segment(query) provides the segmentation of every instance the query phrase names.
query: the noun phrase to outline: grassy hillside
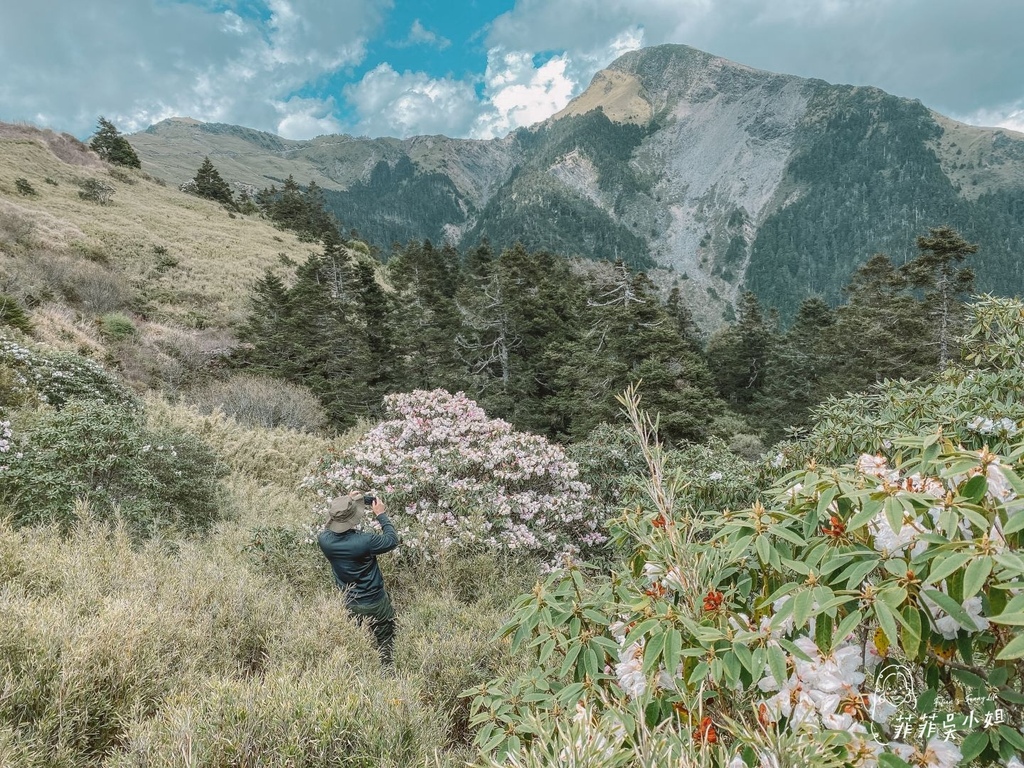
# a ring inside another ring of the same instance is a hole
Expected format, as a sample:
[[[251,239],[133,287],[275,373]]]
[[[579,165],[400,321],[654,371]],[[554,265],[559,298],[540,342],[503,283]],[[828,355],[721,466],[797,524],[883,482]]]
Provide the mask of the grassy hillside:
[[[136,171],[104,168],[92,154],[75,147],[63,160],[47,146],[47,133],[26,127],[0,125],[0,270],[6,291],[27,291],[22,282],[47,262],[65,258],[65,268],[86,270],[96,266],[106,271],[112,280],[123,280],[126,289],[123,307],[147,320],[195,328],[223,329],[238,321],[244,314],[248,285],[283,256],[303,259],[309,248],[292,234],[278,230],[262,220],[229,213],[218,204],[188,195]],[[81,199],[81,184],[92,179],[113,190],[108,205]],[[36,194],[19,194],[16,180],[25,179]]]

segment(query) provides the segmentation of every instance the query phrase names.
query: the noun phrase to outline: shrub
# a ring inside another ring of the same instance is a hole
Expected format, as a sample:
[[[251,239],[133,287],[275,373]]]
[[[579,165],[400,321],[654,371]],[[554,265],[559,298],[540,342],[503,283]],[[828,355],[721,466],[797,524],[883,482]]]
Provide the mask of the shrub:
[[[59,183],[54,179],[50,177],[45,177],[44,182],[52,186],[59,186]]]
[[[137,179],[135,178],[129,173],[121,168],[112,168],[109,172],[110,176],[118,181],[119,181],[128,185],[133,185],[137,184]]]
[[[787,475],[750,507],[737,512],[694,509],[683,502],[684,485],[668,473],[653,425],[630,395],[626,405],[648,462],[649,502],[615,520],[614,539],[629,552],[609,578],[572,566],[522,597],[504,633],[535,661],[525,674],[471,691],[478,742],[508,764],[553,766],[567,754],[552,754],[543,738],[567,739],[536,728],[539,721],[565,724],[565,712],[578,712],[585,724],[606,726],[604,764],[643,765],[635,756],[653,730],[677,740],[679,764],[728,766],[775,765],[954,765],[961,760],[1008,764],[1024,755],[1023,687],[1024,561],[1018,553],[1024,529],[1024,482],[1019,476],[1024,440],[1014,439],[1003,455],[965,447],[936,433],[893,440],[889,457],[865,455],[854,465],[810,465]]]
[[[305,387],[278,379],[248,374],[235,374],[224,380],[211,383],[194,394],[191,399],[202,412],[210,413],[218,409],[245,425],[267,428],[283,427],[303,431],[314,431],[323,427],[327,422],[327,415],[318,399]]]
[[[4,453],[4,483],[0,490],[0,500],[8,506],[13,524],[20,526],[55,523],[66,531],[75,523],[74,502],[86,498],[99,518],[111,521],[119,516],[136,536],[145,537],[168,527],[187,534],[206,530],[219,518],[222,498],[218,478],[224,474],[223,466],[207,446],[191,434],[170,430],[151,430],[144,428],[139,411],[116,404],[79,400],[66,402],[61,411],[43,413],[33,425],[16,435],[13,447]]]
[[[26,311],[14,297],[0,293],[0,323],[8,326],[27,334],[32,332],[32,324]]]
[[[100,317],[98,321],[100,332],[107,338],[114,341],[121,341],[135,337],[138,332],[134,322],[126,316],[120,313],[109,313]]]
[[[406,520],[398,522],[407,548],[433,554],[452,548],[490,548],[550,554],[591,549],[606,541],[600,527],[602,510],[593,503],[589,487],[578,479],[578,466],[566,458],[563,450],[538,436],[515,432],[506,421],[488,419],[482,409],[463,394],[437,390],[387,396],[384,402],[386,420],[367,433],[355,446],[336,457],[325,457],[303,485],[314,493],[318,512],[325,513],[329,500],[353,487],[380,492],[395,511],[404,511]]]
[[[114,189],[110,186],[94,178],[87,178],[80,181],[79,186],[80,186],[79,197],[85,200],[103,205],[109,204],[114,193]]]
[[[119,382],[117,378],[97,363],[74,354],[50,350],[20,343],[0,336],[0,363],[12,371],[15,385],[26,397],[35,399],[59,409],[72,399],[93,399],[134,409],[140,408],[137,398]]]
[[[1024,302],[1018,299],[995,299],[983,297],[971,307],[972,318],[968,333],[962,341],[966,362],[975,367],[953,366],[929,382],[883,381],[867,393],[829,399],[814,411],[815,423],[809,434],[810,447],[819,459],[838,462],[850,461],[862,453],[888,452],[894,438],[903,435],[917,435],[941,430],[944,436],[953,437],[965,446],[1003,451],[1016,439],[1024,420],[1024,402],[1017,396],[1024,386]]]
[[[19,177],[15,181],[16,190],[21,194],[27,196],[36,196],[38,193],[27,179]]]

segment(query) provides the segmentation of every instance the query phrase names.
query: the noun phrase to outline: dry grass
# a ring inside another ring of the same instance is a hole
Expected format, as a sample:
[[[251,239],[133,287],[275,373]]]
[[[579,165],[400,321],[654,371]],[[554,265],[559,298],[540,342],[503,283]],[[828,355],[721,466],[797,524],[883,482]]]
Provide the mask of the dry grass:
[[[246,316],[248,287],[268,269],[279,264],[280,253],[301,261],[312,248],[290,233],[280,231],[257,217],[231,216],[221,206],[156,183],[137,171],[123,171],[133,178],[130,184],[113,177],[101,163],[70,164],[53,153],[50,146],[62,144],[56,137],[0,123],[0,218],[16,223],[21,238],[0,237],[0,251],[15,252],[31,247],[46,248],[108,261],[135,289],[152,320],[176,322],[191,327],[228,327]],[[100,206],[79,198],[79,182],[92,177],[115,188],[111,205]],[[39,193],[32,198],[17,194],[14,181],[25,177]],[[47,178],[57,182],[57,186],[44,182]]]
[[[156,539],[139,547],[121,530],[112,530],[92,520],[85,504],[75,510],[81,521],[67,540],[51,529],[12,530],[0,520],[0,657],[0,765],[16,768],[112,768],[203,765],[318,766],[458,766],[472,758],[467,703],[458,693],[515,666],[503,645],[491,639],[505,619],[510,597],[533,582],[531,564],[460,558],[411,565],[391,558],[383,564],[400,622],[396,652],[397,678],[382,679],[369,635],[350,621],[314,546],[302,555],[314,563],[314,584],[304,591],[266,571],[246,550],[254,526],[307,526],[310,506],[295,488],[311,459],[354,440],[356,432],[333,440],[289,430],[248,429],[220,413],[206,416],[151,395],[145,402],[151,425],[188,428],[202,435],[233,469],[227,484],[237,514],[202,540]]]

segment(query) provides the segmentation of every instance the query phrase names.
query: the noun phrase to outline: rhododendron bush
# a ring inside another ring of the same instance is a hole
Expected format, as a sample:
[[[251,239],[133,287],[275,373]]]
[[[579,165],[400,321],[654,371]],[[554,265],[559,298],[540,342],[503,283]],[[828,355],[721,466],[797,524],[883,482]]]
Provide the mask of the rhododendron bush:
[[[385,397],[385,420],[368,432],[351,448],[338,455],[325,457],[303,484],[317,496],[317,513],[324,518],[330,499],[353,488],[380,494],[386,501],[403,538],[403,549],[432,554],[459,547],[519,550],[547,555],[588,550],[606,541],[600,527],[604,509],[592,499],[589,486],[579,480],[578,465],[567,459],[561,448],[538,436],[514,431],[507,422],[488,418],[481,408],[463,394],[434,389]]]
[[[480,746],[510,764],[554,765],[575,753],[581,727],[538,728],[537,722],[572,720],[573,713],[586,712],[592,740],[608,752],[601,765],[646,765],[652,739],[666,742],[662,763],[725,766],[950,766],[970,763],[1017,766],[1024,751],[1024,562],[1019,553],[1024,524],[1023,439],[1002,434],[1001,452],[967,446],[938,432],[910,437],[891,436],[887,454],[869,454],[829,468],[813,462],[784,476],[751,507],[741,510],[696,510],[678,502],[684,491],[666,473],[654,426],[641,409],[635,391],[623,397],[648,464],[647,502],[625,511],[613,524],[613,535],[631,557],[608,578],[580,563],[552,576],[522,598],[506,630],[513,648],[535,659],[527,674],[471,690]]]

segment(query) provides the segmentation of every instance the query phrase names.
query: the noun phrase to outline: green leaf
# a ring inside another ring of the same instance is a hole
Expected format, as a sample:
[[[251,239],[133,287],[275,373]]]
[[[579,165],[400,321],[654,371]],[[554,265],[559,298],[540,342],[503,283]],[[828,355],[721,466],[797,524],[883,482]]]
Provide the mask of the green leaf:
[[[999,732],[1003,739],[1009,742],[1018,750],[1024,751],[1024,737],[1014,729],[1002,724],[998,726]]]
[[[783,525],[776,525],[771,528],[771,532],[777,537],[785,539],[798,546],[805,546],[807,542],[801,536]]]
[[[997,660],[1009,660],[1024,657],[1024,633],[1015,638],[1004,647],[996,657]]]
[[[977,731],[969,734],[963,741],[960,746],[960,750],[962,754],[962,763],[967,763],[977,757],[988,745],[989,741],[987,732],[983,731]]]
[[[969,561],[973,555],[966,553],[949,553],[937,556],[932,562],[929,575],[925,582],[934,584],[949,576]]]
[[[624,648],[631,645],[639,640],[659,626],[660,622],[655,618],[651,618],[640,623],[629,632],[623,643]]]
[[[662,655],[666,639],[666,633],[658,633],[652,637],[645,647],[642,669],[644,673],[648,673],[656,666]]]
[[[902,528],[904,517],[904,509],[899,499],[895,497],[889,497],[885,499],[883,507],[886,519],[890,526],[893,532],[899,532]]]
[[[973,477],[962,486],[959,491],[960,495],[970,501],[976,503],[980,502],[984,496],[987,488],[987,480],[985,475],[979,474]]]
[[[761,671],[756,669],[753,662],[753,656],[749,647],[742,643],[736,643],[733,649],[738,659],[745,669],[753,675],[755,675],[755,679],[761,675],[757,674]]]
[[[779,646],[771,646],[768,650],[768,666],[775,681],[780,687],[785,684],[788,678],[785,654]]]
[[[809,590],[805,589],[796,594],[794,598],[794,609],[793,613],[794,621],[794,629],[801,630],[806,623],[811,611],[812,605],[812,595]]]
[[[833,638],[830,650],[834,651],[863,621],[863,615],[858,609],[845,617],[840,623],[836,629]]]
[[[755,538],[755,550],[761,563],[766,565],[770,560],[769,543],[767,539],[764,535],[760,535]]]
[[[739,679],[742,669],[741,663],[735,652],[730,652],[722,656],[722,663],[724,668],[726,679],[730,684],[734,685]]]
[[[921,649],[922,631],[921,617],[918,608],[907,604],[902,610],[903,622],[901,628],[902,643],[904,651],[909,659],[916,660]]]
[[[878,765],[887,768],[913,768],[909,764],[893,753],[881,753],[878,758]]]
[[[923,593],[933,600],[936,604],[957,621],[963,627],[972,631],[978,631],[978,628],[973,621],[960,604],[944,593],[936,590],[924,590]]]
[[[680,652],[682,645],[682,639],[681,634],[678,629],[673,628],[665,633],[666,638],[663,653],[666,668],[673,676],[680,663]]]
[[[968,599],[980,591],[991,572],[993,565],[993,559],[989,556],[980,556],[972,560],[965,570],[963,584],[963,592],[964,600]]]
[[[900,640],[896,620],[893,615],[892,610],[885,602],[876,599],[873,604],[876,617],[885,634],[893,646],[898,645]]]
[[[1013,613],[1003,613],[996,616],[988,617],[989,621],[993,623],[1015,626],[1024,626],[1024,612],[1015,612]]]
[[[559,677],[565,677],[575,664],[578,657],[584,646],[580,644],[574,644],[567,653],[558,674]]]

